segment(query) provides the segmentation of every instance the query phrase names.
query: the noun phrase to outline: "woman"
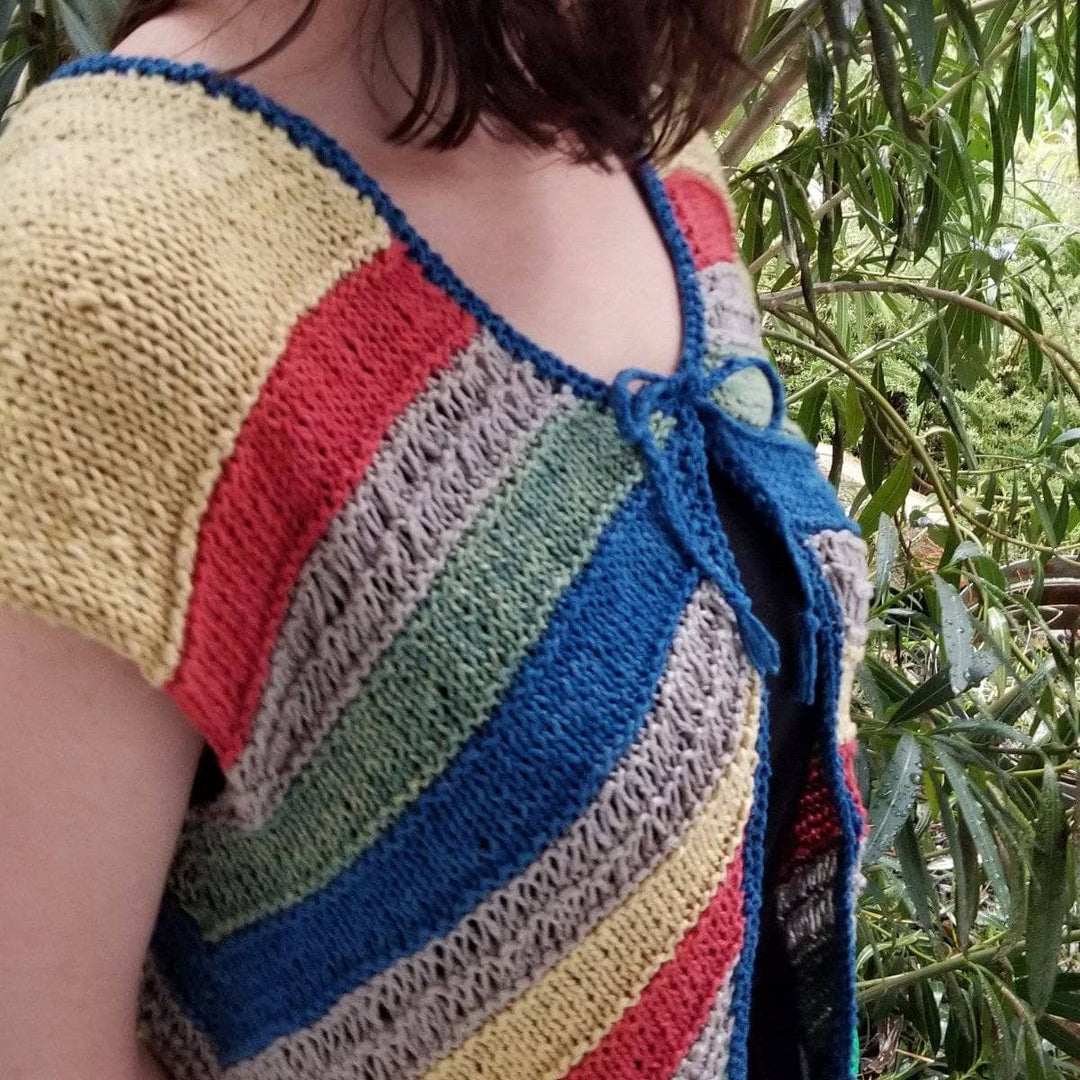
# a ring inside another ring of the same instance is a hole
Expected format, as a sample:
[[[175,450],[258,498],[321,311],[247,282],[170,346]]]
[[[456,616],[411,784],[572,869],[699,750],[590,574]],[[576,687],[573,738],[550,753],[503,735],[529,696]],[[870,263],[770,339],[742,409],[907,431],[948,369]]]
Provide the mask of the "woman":
[[[747,7],[731,0],[315,2],[133,0],[110,54],[70,63],[19,105],[0,143],[0,745],[8,768],[0,799],[0,1066],[15,1078],[404,1078],[850,1077],[854,1026],[852,900],[862,819],[851,775],[850,685],[866,618],[861,544],[784,411],[704,128],[735,71]]]

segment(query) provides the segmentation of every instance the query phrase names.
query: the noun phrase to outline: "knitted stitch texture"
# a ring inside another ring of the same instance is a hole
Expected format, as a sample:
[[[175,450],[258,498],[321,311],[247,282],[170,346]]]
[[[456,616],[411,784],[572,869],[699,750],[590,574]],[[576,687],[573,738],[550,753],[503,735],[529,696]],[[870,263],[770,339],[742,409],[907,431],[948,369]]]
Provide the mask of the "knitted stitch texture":
[[[776,902],[795,969],[803,1047],[812,1080],[849,1080],[855,1015],[852,910],[864,817],[854,779],[850,695],[869,608],[863,545],[784,410],[782,387],[764,355],[750,279],[738,260],[729,202],[706,139],[697,140],[662,178],[643,166],[636,176],[679,275],[684,344],[677,371],[666,379],[631,367],[607,385],[530,342],[455,276],[363,169],[323,132],[248,86],[200,66],[102,55],[69,64],[19,105],[0,147],[0,581],[0,602],[73,626],[136,662],[202,732],[224,776],[219,795],[188,810],[144,969],[140,1029],[178,1080],[716,1080],[744,1080],[768,793],[768,711],[762,684],[778,653],[743,589],[707,483],[710,460],[728,472],[785,542],[803,592],[801,689],[820,717],[816,756],[786,848]]]

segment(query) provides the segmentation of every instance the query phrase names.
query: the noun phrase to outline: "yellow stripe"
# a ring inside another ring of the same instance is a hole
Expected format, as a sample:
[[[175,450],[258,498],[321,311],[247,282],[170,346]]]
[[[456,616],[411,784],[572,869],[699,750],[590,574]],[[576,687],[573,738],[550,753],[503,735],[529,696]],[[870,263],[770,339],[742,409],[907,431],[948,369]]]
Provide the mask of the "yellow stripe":
[[[863,645],[848,641],[843,647],[836,722],[837,726],[837,741],[840,746],[858,736],[857,727],[852,716],[852,696],[856,670],[863,657],[865,649]]]
[[[108,73],[58,80],[38,88],[18,107],[0,143],[0,501],[0,600],[73,625],[136,661],[154,683],[167,680],[178,660],[199,524],[224,459],[293,325],[339,278],[390,244],[389,230],[366,198],[264,120],[202,90],[159,77]]]
[[[686,169],[694,172],[710,181],[721,193],[732,213],[732,221],[738,221],[727,185],[725,171],[718,152],[713,144],[710,132],[703,130],[696,134],[684,148],[659,170],[661,176],[666,176],[679,169]]]
[[[742,838],[752,803],[761,686],[756,685],[748,706],[748,716],[731,765],[681,843],[621,905],[587,934],[582,943],[504,1010],[426,1074],[426,1080],[475,1080],[479,1076],[508,1080],[557,1080],[598,1044],[627,1008],[632,1007],[661,965],[672,958],[679,941],[699,919],[724,876]]]

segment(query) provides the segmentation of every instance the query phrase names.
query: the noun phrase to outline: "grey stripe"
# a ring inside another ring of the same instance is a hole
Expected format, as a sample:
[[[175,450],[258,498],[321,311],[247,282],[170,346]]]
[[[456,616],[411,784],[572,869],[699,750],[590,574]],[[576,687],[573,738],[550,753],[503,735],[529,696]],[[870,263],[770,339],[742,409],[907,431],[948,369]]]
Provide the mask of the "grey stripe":
[[[866,623],[873,594],[867,566],[867,549],[863,540],[849,530],[826,530],[810,538],[809,542],[821,562],[824,574],[832,586],[844,616],[848,641],[856,645],[864,645],[867,637]]]
[[[698,278],[703,296],[708,340],[711,347],[729,353],[765,356],[762,340],[762,322],[751,278],[742,264],[721,262],[699,271]]]
[[[740,647],[732,614],[713,583],[701,585],[684,613],[653,708],[639,739],[607,779],[590,808],[522,874],[490,896],[451,932],[343,997],[319,1023],[279,1040],[260,1055],[229,1070],[235,1080],[268,1080],[286,1075],[301,1080],[353,1077],[405,1080],[418,1076],[464,1040],[570,950],[647,876],[679,840],[732,762],[751,702],[753,676]]]
[[[733,994],[734,972],[739,964],[737,956],[721,988],[716,1001],[700,1033],[674,1074],[671,1080],[723,1080],[726,1073],[730,1050],[733,1025],[731,1006]]]
[[[798,961],[807,949],[829,935],[835,920],[834,892],[838,870],[836,851],[828,851],[808,866],[802,867],[793,878],[777,888],[777,911],[793,961]]]
[[[331,524],[303,568],[278,638],[248,744],[226,775],[226,788],[215,802],[195,812],[197,819],[253,829],[266,822],[382,653],[399,632],[492,492],[511,471],[521,450],[551,416],[574,406],[573,393],[538,377],[531,365],[509,357],[485,329],[408,407],[389,432],[357,490]]]
[[[218,1057],[209,1039],[185,1014],[160,975],[152,956],[148,955],[144,963],[139,998],[138,1033],[141,1039],[151,1046],[167,1069],[170,1080],[216,1080],[223,1075]]]
[[[746,271],[739,265],[719,263],[698,273],[704,300],[709,347],[705,360],[706,366],[713,366],[726,356],[765,356],[761,333],[761,321],[756,302]],[[771,386],[761,371],[751,368],[734,373],[714,392],[716,402],[737,418],[758,426],[766,426],[770,421],[773,403]]]

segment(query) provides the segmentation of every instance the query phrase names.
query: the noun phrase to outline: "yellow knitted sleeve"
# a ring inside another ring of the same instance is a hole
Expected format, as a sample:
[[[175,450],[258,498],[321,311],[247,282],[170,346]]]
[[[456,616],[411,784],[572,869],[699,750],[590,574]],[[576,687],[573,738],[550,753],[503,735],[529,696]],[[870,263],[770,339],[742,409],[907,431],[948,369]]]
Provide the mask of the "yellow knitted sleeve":
[[[688,169],[708,179],[721,193],[730,206],[731,200],[727,185],[725,171],[709,131],[701,130],[672,159],[661,171],[662,175],[666,175],[678,169]]]
[[[296,321],[342,274],[385,242],[385,229],[354,190],[254,114],[243,113],[196,85],[110,72],[55,80],[31,91],[0,138],[0,589],[0,605],[18,607],[73,626],[137,662],[150,681],[165,683],[178,664],[201,517],[243,421]]]

